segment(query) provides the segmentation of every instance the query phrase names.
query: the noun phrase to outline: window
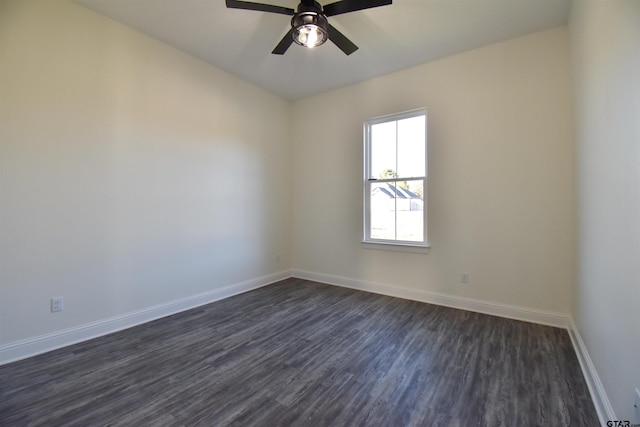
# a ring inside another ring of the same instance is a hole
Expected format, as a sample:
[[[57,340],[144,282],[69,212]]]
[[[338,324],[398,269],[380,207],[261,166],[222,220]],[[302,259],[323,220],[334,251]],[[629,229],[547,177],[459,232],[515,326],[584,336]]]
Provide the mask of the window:
[[[428,247],[427,238],[427,220],[425,199],[427,186],[426,113],[425,109],[421,109],[373,119],[366,121],[364,127],[364,201],[364,243],[373,243],[413,247]]]

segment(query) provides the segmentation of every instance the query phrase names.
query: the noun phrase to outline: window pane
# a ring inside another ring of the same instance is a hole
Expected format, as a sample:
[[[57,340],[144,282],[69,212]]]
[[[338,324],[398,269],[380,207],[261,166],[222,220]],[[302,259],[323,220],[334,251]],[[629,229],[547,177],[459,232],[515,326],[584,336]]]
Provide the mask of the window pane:
[[[371,188],[371,224],[370,237],[374,239],[412,241],[416,242],[423,241],[423,223],[424,195],[423,180],[415,180],[411,181],[399,181],[395,183],[372,183]]]
[[[396,237],[397,240],[418,242],[424,239],[423,229],[424,211],[424,180],[414,180],[412,181],[401,181],[397,182],[396,213],[397,224]]]
[[[376,124],[371,126],[371,170],[369,178],[380,179],[396,177],[396,121],[386,122],[387,123]]]
[[[396,210],[395,206],[396,200],[396,186],[392,183],[373,183],[371,186],[370,203],[370,213],[371,217],[370,222],[370,238],[375,239],[394,240],[395,236]]]
[[[425,176],[425,116],[418,116],[397,121],[398,138],[397,145],[398,177],[418,177]]]

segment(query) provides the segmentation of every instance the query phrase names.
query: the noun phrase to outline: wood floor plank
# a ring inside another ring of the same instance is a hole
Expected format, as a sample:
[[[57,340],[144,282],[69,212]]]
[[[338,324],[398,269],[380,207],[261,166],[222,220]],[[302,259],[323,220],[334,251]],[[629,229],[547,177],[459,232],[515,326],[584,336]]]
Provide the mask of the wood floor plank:
[[[598,419],[566,330],[356,291],[298,279],[291,279],[133,328],[0,367],[0,426],[168,425],[312,426],[598,426]]]

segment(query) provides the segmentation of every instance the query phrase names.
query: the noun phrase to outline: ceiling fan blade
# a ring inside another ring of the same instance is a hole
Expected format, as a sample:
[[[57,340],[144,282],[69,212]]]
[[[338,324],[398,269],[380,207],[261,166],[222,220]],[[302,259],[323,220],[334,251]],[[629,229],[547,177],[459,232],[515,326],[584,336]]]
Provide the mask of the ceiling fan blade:
[[[232,8],[250,10],[266,12],[282,14],[287,15],[294,15],[295,11],[294,9],[273,5],[258,3],[236,0],[226,0],[226,4],[227,8]]]
[[[392,4],[392,0],[343,0],[323,6],[324,14],[327,16],[332,16],[376,7],[388,5]]]
[[[358,50],[358,47],[345,36],[334,27],[330,24],[328,24],[328,38],[347,55],[349,55]]]
[[[293,29],[290,29],[274,49],[271,54],[283,55],[287,50],[293,42]]]

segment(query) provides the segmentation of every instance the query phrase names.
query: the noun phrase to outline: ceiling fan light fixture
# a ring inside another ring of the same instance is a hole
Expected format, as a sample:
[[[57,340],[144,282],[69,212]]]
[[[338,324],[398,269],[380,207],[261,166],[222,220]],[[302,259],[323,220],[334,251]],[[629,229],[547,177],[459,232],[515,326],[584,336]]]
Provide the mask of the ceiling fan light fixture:
[[[328,17],[392,4],[392,0],[338,0],[323,7],[318,0],[301,0],[296,10],[286,7],[243,0],[225,0],[227,8],[252,10],[292,16],[289,29],[271,53],[277,55],[283,55],[294,42],[304,47],[312,48],[321,45],[329,40],[334,44],[346,55],[350,55],[359,49],[356,45],[337,29],[328,23]]]
[[[312,48],[323,44],[328,39],[327,21],[324,16],[315,12],[304,12],[293,17],[292,22],[293,32],[292,36],[295,43],[305,47]]]

